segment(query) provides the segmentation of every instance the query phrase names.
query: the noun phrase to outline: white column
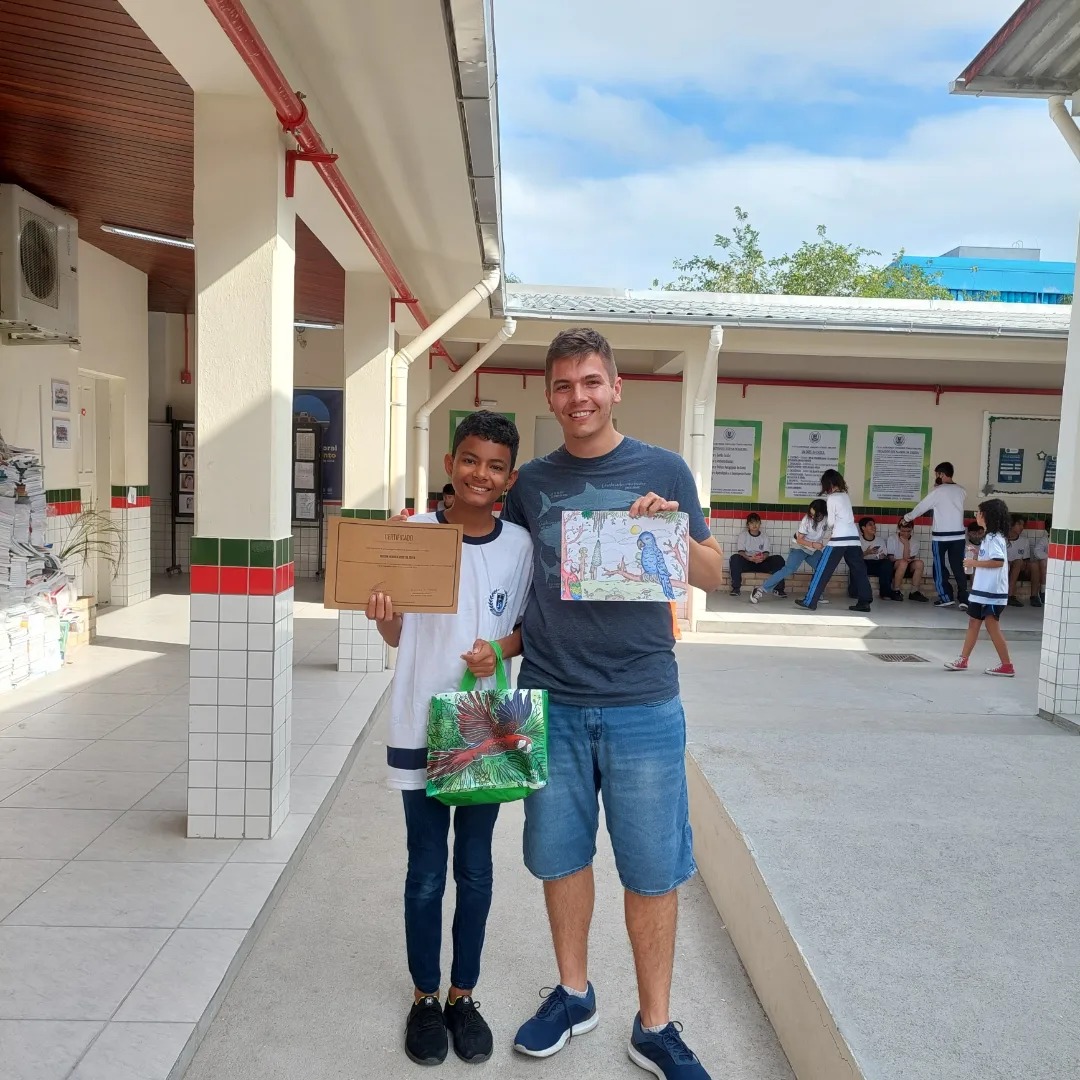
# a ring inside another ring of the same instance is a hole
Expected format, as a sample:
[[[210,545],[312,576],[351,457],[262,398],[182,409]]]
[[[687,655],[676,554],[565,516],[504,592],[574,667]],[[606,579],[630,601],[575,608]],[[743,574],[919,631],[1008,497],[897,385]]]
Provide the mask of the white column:
[[[693,437],[695,396],[706,360],[706,343],[701,347],[685,354],[682,387],[681,453],[690,468],[694,469],[693,456]],[[715,413],[716,383],[707,388],[705,407],[706,428],[705,437],[707,448],[704,459],[705,465],[701,476],[697,477],[699,502],[709,521],[711,494],[711,473],[713,426]],[[692,630],[696,620],[706,609],[706,593],[697,589],[690,589],[687,604],[679,606],[679,618],[689,620]]]
[[[197,390],[196,526],[192,542],[188,836],[268,838],[288,815],[291,723],[293,591],[290,497],[293,360],[294,211],[284,197],[284,152],[277,118],[265,101],[239,97],[196,94],[194,225],[198,303],[197,335],[200,366]]]
[[[1074,420],[1080,413],[1080,304],[1076,298],[1080,289],[1080,255],[1078,251],[1078,267],[1067,350],[1062,400],[1054,503],[1047,576],[1038,690],[1038,707],[1041,715],[1080,727],[1080,564],[1080,432]]]
[[[383,275],[352,273],[346,274],[344,367],[345,409],[343,516],[383,519],[401,509],[389,507],[390,413],[390,361],[394,351],[394,333],[390,318],[390,286]],[[381,671],[386,667],[386,645],[362,612],[341,611],[338,620],[338,671]]]

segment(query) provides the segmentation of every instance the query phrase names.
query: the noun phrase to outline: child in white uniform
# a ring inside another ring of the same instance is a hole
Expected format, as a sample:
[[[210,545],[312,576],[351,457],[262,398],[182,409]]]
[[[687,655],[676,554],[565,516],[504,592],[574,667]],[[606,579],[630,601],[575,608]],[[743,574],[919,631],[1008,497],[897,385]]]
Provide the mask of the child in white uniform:
[[[828,583],[841,561],[846,561],[853,590],[858,601],[849,610],[864,612],[871,611],[872,594],[861,543],[844,477],[837,470],[829,469],[822,475],[821,494],[825,497],[830,538],[814,574],[806,597],[797,603],[808,610],[815,610]]]
[[[999,622],[1000,616],[1007,604],[1009,596],[1009,580],[1007,538],[1011,523],[1007,506],[1001,499],[993,499],[980,504],[977,515],[978,523],[985,528],[985,534],[977,558],[965,560],[965,569],[975,570],[968,604],[969,624],[961,655],[958,659],[944,666],[951,671],[966,671],[983,623],[998,654],[999,664],[986,670],[986,674],[1013,678],[1015,672]]]

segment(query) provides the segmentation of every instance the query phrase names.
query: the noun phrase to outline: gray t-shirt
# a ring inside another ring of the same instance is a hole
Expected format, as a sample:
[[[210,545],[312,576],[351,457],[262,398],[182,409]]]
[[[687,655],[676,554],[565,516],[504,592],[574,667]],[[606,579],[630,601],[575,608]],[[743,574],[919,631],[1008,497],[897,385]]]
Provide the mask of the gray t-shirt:
[[[576,458],[563,448],[525,464],[503,504],[502,517],[529,530],[534,544],[534,569],[531,596],[523,618],[524,653],[517,684],[523,688],[547,690],[553,701],[582,706],[618,706],[664,701],[679,693],[671,610],[667,603],[619,602],[573,602],[560,600],[561,515],[564,510],[628,510],[636,499],[651,492],[674,501],[689,515],[691,536],[700,543],[712,535],[700,507],[695,483],[683,458],[669,451],[626,437],[614,450],[598,458]]]

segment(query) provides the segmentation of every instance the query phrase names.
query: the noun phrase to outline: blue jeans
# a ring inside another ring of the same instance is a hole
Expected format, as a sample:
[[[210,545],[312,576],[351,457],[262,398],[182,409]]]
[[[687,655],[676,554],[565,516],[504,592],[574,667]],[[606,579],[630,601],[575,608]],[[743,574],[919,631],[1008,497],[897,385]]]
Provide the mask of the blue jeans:
[[[437,994],[441,984],[442,901],[446,882],[451,808],[428,796],[424,790],[402,791],[407,832],[408,864],[404,897],[406,941],[409,969],[415,988],[423,993]],[[493,887],[492,836],[500,805],[496,804],[455,807],[454,816],[454,876],[457,892],[453,930],[452,986],[471,991],[479,981],[480,963]]]
[[[805,561],[814,570],[816,569],[821,557],[821,551],[807,552],[800,548],[790,548],[784,567],[768,577],[761,586],[764,592],[769,593],[773,591],[779,583],[794,574]]]
[[[685,768],[685,717],[679,696],[664,701],[632,706],[585,707],[549,702],[549,784],[525,800],[524,860],[532,875],[547,881],[567,877],[589,866],[595,857],[600,795],[623,888],[642,895],[664,895],[695,874]]]

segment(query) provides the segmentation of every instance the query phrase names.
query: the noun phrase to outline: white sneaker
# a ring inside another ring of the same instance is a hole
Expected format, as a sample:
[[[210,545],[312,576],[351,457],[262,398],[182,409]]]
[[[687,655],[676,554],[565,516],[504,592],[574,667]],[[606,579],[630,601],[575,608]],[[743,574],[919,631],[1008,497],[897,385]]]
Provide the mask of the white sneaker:
[[[758,604],[765,593],[762,587],[758,586],[753,589],[750,598],[752,604]]]

